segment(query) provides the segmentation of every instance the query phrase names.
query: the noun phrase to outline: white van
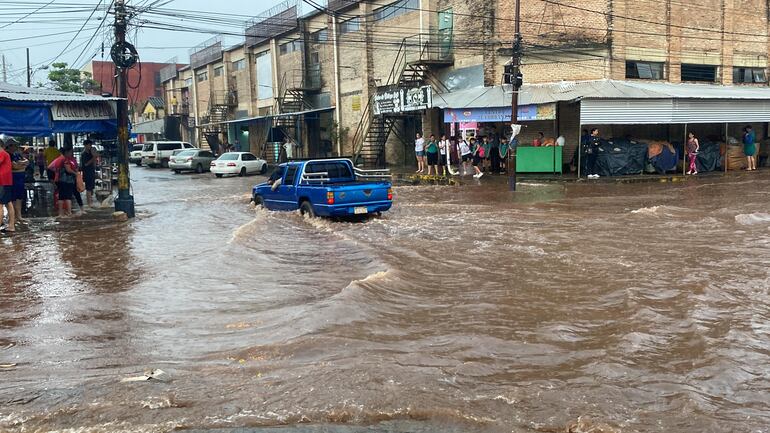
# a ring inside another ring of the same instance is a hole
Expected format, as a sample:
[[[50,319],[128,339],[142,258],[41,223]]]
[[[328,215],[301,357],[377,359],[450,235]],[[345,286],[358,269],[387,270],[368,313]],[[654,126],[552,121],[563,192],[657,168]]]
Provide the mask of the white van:
[[[144,144],[142,151],[141,163],[151,168],[160,167],[168,168],[169,160],[175,150],[186,149],[195,149],[195,147],[189,143],[178,141],[151,141]]]

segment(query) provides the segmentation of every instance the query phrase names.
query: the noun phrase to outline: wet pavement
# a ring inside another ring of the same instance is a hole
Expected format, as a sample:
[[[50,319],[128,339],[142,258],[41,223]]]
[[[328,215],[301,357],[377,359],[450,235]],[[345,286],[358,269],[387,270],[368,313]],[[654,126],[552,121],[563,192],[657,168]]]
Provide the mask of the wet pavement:
[[[517,194],[507,193],[504,182],[478,182],[455,186],[397,186],[395,208],[383,218],[360,222],[334,222],[255,210],[249,203],[249,190],[261,177],[215,179],[210,175],[180,175],[145,168],[132,170],[138,217],[128,224],[114,223],[103,210],[63,222],[38,218],[17,235],[0,238],[0,431],[155,432],[172,430],[262,432],[561,432],[565,431],[770,432],[770,293],[770,199],[770,171],[699,179],[680,184],[522,184]],[[155,367],[167,372],[163,381],[120,382]]]

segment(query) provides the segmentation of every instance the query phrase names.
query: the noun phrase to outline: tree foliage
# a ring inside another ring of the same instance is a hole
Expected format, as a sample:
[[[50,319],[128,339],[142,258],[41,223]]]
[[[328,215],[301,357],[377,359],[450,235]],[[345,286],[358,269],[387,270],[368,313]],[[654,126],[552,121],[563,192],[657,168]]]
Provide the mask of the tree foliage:
[[[93,79],[91,74],[87,72],[81,72],[80,70],[69,68],[67,63],[53,63],[48,74],[48,79],[55,90],[67,92],[80,93],[85,93],[94,89],[98,88],[99,84]]]

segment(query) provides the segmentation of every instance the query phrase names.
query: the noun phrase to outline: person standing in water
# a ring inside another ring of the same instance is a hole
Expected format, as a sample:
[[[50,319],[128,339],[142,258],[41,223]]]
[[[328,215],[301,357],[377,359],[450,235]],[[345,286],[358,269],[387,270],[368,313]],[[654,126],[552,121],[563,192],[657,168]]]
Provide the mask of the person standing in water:
[[[82,173],[86,192],[86,202],[89,207],[93,207],[93,195],[95,187],[96,173],[95,169],[96,167],[97,156],[91,140],[84,140],[84,149],[81,154],[80,169]]]

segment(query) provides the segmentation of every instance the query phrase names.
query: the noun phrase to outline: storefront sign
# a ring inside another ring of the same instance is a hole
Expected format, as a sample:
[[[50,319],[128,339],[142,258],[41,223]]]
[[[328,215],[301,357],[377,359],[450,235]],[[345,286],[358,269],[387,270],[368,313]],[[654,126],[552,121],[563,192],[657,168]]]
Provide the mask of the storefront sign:
[[[107,102],[95,102],[91,103],[55,103],[51,109],[52,115],[54,121],[73,121],[96,120],[106,120],[115,119],[116,115],[111,105]]]
[[[374,98],[374,114],[376,115],[398,113],[403,111],[401,107],[400,90],[394,90],[390,91],[383,91],[376,94]]]
[[[420,87],[405,89],[403,88],[378,91],[374,99],[374,115],[390,114],[423,110],[432,107],[432,89],[429,85]]]
[[[504,122],[510,122],[511,118],[511,107],[494,107],[490,108],[454,109],[444,109],[444,123],[462,122],[479,122],[483,123]],[[554,120],[556,112],[555,104],[541,104],[539,105],[528,105],[518,107],[518,121],[524,121],[547,120]]]
[[[432,90],[431,86],[424,86],[417,88],[401,89],[402,107],[404,112],[414,111],[418,111],[430,108],[432,105]]]

